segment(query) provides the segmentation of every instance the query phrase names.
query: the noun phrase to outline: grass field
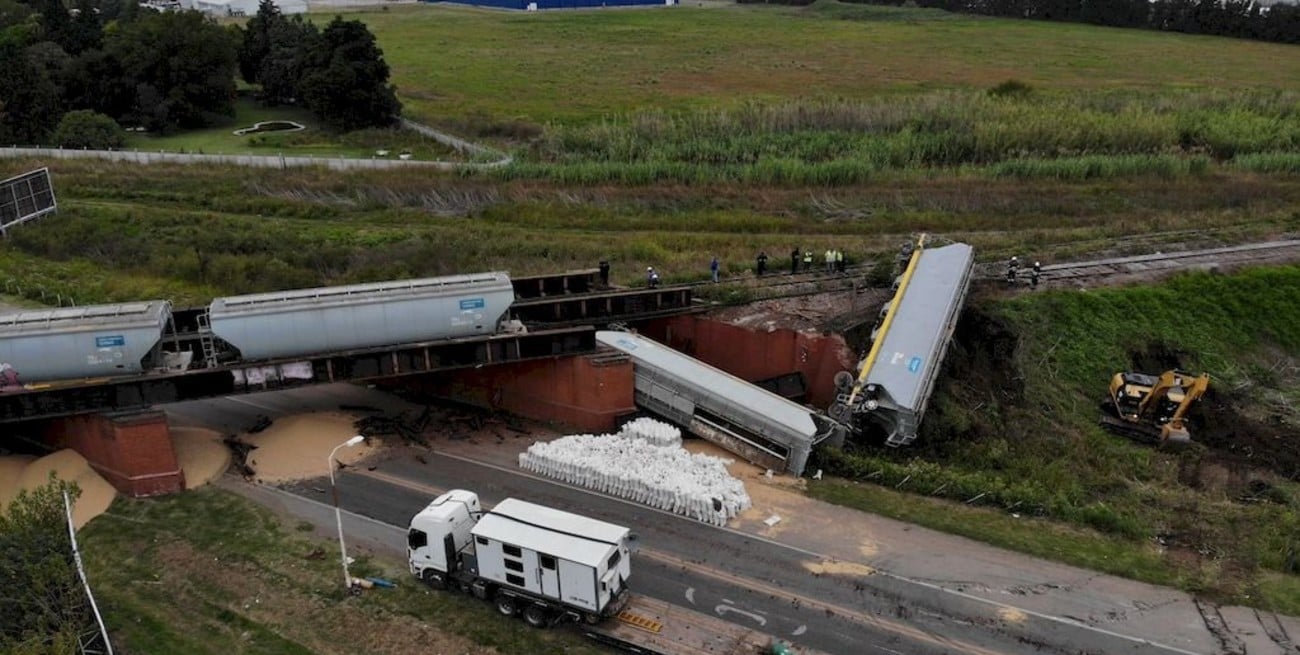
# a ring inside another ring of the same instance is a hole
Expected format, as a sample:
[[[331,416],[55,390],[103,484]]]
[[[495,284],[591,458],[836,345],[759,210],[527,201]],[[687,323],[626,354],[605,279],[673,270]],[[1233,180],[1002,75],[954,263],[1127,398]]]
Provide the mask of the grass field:
[[[522,119],[536,124],[581,122],[650,109],[693,109],[723,107],[739,101],[814,97],[862,99],[946,89],[986,89],[1013,78],[1038,87],[1068,91],[1224,89],[1295,87],[1300,71],[1294,47],[1231,39],[1177,35],[1059,23],[958,17],[939,11],[844,5],[824,1],[807,8],[770,7],[676,8],[662,10],[518,14],[453,7],[419,5],[348,14],[367,23],[377,36],[409,114],[438,124],[485,115],[494,120]]]
[[[236,116],[210,128],[186,131],[169,135],[129,133],[125,148],[138,150],[218,154],[241,154],[268,155],[281,154],[370,158],[380,149],[389,151],[388,157],[395,158],[402,152],[410,153],[414,159],[437,160],[456,160],[461,158],[455,151],[427,137],[404,130],[367,130],[341,135],[320,128],[319,121],[309,112],[303,109],[287,107],[265,107],[250,98],[240,98],[236,103]],[[265,121],[293,121],[305,126],[305,131],[235,135],[234,131]]]

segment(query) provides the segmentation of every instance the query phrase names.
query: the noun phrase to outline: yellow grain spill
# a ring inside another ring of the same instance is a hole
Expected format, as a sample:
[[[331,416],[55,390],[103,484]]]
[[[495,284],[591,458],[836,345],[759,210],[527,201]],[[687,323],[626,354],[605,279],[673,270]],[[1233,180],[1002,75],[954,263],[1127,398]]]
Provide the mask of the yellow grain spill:
[[[241,440],[257,447],[248,453],[247,464],[255,473],[256,479],[261,482],[282,482],[324,476],[328,474],[327,459],[332,450],[356,434],[353,416],[336,412],[321,412],[279,418],[267,429],[259,433],[241,435]],[[337,460],[345,464],[357,463],[377,449],[370,443],[364,443],[354,447],[338,449]]]
[[[29,462],[17,477],[15,496],[18,490],[33,490],[49,483],[51,474],[62,480],[76,483],[81,492],[73,507],[73,519],[75,527],[80,528],[92,519],[107,510],[116,495],[116,490],[94,470],[83,456],[71,449],[65,449]]]
[[[1022,623],[1027,619],[1027,615],[1022,611],[1013,607],[1004,606],[999,608],[998,613],[999,616],[1002,620],[1013,623]]]
[[[863,577],[875,574],[874,568],[859,563],[834,560],[822,560],[815,562],[803,562],[804,568],[817,575],[839,575]]]
[[[224,473],[231,463],[231,451],[222,443],[220,434],[214,430],[192,427],[175,427],[170,430],[178,465],[183,472],[186,488],[191,489],[208,484]]]

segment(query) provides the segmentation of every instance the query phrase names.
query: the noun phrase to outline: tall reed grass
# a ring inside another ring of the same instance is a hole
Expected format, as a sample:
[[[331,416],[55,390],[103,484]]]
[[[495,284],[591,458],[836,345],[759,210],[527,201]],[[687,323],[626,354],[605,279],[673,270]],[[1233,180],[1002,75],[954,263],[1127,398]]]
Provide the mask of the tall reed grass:
[[[1174,176],[1201,173],[1213,162],[1251,154],[1300,152],[1300,93],[1268,91],[1233,94],[1202,92],[1148,94],[1121,92],[1094,94],[1048,94],[1031,91],[1014,94],[994,94],[970,91],[883,98],[869,101],[803,100],[778,103],[748,102],[729,108],[680,112],[646,111],[580,126],[553,125],[531,145],[521,163],[490,173],[502,179],[538,178],[583,185],[607,182],[630,184],[732,182],[761,184],[830,186],[856,184],[876,178],[883,171],[992,166],[992,175],[1072,179],[1140,175]]]

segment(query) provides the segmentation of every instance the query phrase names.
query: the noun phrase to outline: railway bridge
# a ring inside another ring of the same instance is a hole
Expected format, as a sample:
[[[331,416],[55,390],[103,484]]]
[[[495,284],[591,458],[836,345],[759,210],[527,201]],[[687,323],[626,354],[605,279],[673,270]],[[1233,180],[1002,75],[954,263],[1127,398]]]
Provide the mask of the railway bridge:
[[[89,326],[141,324],[140,315],[166,328],[158,344],[148,351],[173,365],[118,374],[61,378],[53,381],[26,378],[15,364],[7,381],[0,377],[0,446],[28,435],[55,447],[73,447],[121,492],[141,497],[184,489],[165,415],[156,406],[174,402],[336,382],[376,382],[416,386],[539,419],[556,420],[583,428],[606,429],[631,408],[631,363],[597,354],[596,328],[613,322],[640,326],[652,320],[695,313],[702,309],[687,286],[623,289],[598,285],[596,268],[557,274],[509,278],[508,308],[500,323],[508,328],[478,335],[402,342],[392,345],[332,349],[312,348],[302,333],[284,335],[293,343],[264,346],[269,336],[242,343],[245,357],[235,359],[219,356],[220,336],[211,324],[216,306],[165,311],[164,303],[136,303],[106,307],[33,310],[0,318],[0,347],[8,337],[14,350],[0,349],[0,361],[18,356],[17,348],[52,362],[67,360],[57,351],[68,346],[59,336]],[[326,295],[354,296],[389,291],[360,285],[312,291],[311,298],[280,294],[274,300],[281,309],[285,302],[327,302]],[[78,338],[95,338],[97,348],[88,359],[118,352],[131,335],[99,337],[83,329]],[[252,308],[274,293],[239,298]],[[116,358],[127,363],[140,352],[129,352]],[[295,332],[280,314],[276,325]],[[313,335],[327,327],[307,324]],[[477,295],[467,306],[481,307]],[[268,349],[287,354],[265,356]],[[234,327],[265,328],[254,323]],[[357,326],[358,333],[375,327]],[[235,299],[225,299],[227,311]]]

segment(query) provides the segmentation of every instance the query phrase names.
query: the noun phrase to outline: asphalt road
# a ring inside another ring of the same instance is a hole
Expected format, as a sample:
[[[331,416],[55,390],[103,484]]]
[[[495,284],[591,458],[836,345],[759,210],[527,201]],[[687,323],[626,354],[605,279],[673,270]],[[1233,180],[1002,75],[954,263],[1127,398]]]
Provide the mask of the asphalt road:
[[[636,591],[835,655],[882,654],[1009,654],[1055,652],[1022,643],[982,626],[913,608],[905,602],[873,593],[855,575],[815,574],[808,567],[822,562],[817,554],[723,528],[717,528],[668,513],[511,470],[440,454],[423,455],[425,462],[416,460],[412,451],[397,449],[389,459],[372,464],[374,470],[348,469],[337,477],[344,509],[395,528],[379,538],[398,541],[391,546],[402,553],[401,531],[412,516],[443,490],[462,487],[476,491],[487,505],[512,496],[628,526],[638,536],[632,584]],[[333,385],[271,394],[200,401],[169,406],[168,411],[188,421],[232,432],[250,424],[259,414],[274,417],[317,409],[334,409],[341,403],[382,404],[382,394],[356,387]],[[287,486],[286,491],[327,504],[328,481],[323,478]]]

